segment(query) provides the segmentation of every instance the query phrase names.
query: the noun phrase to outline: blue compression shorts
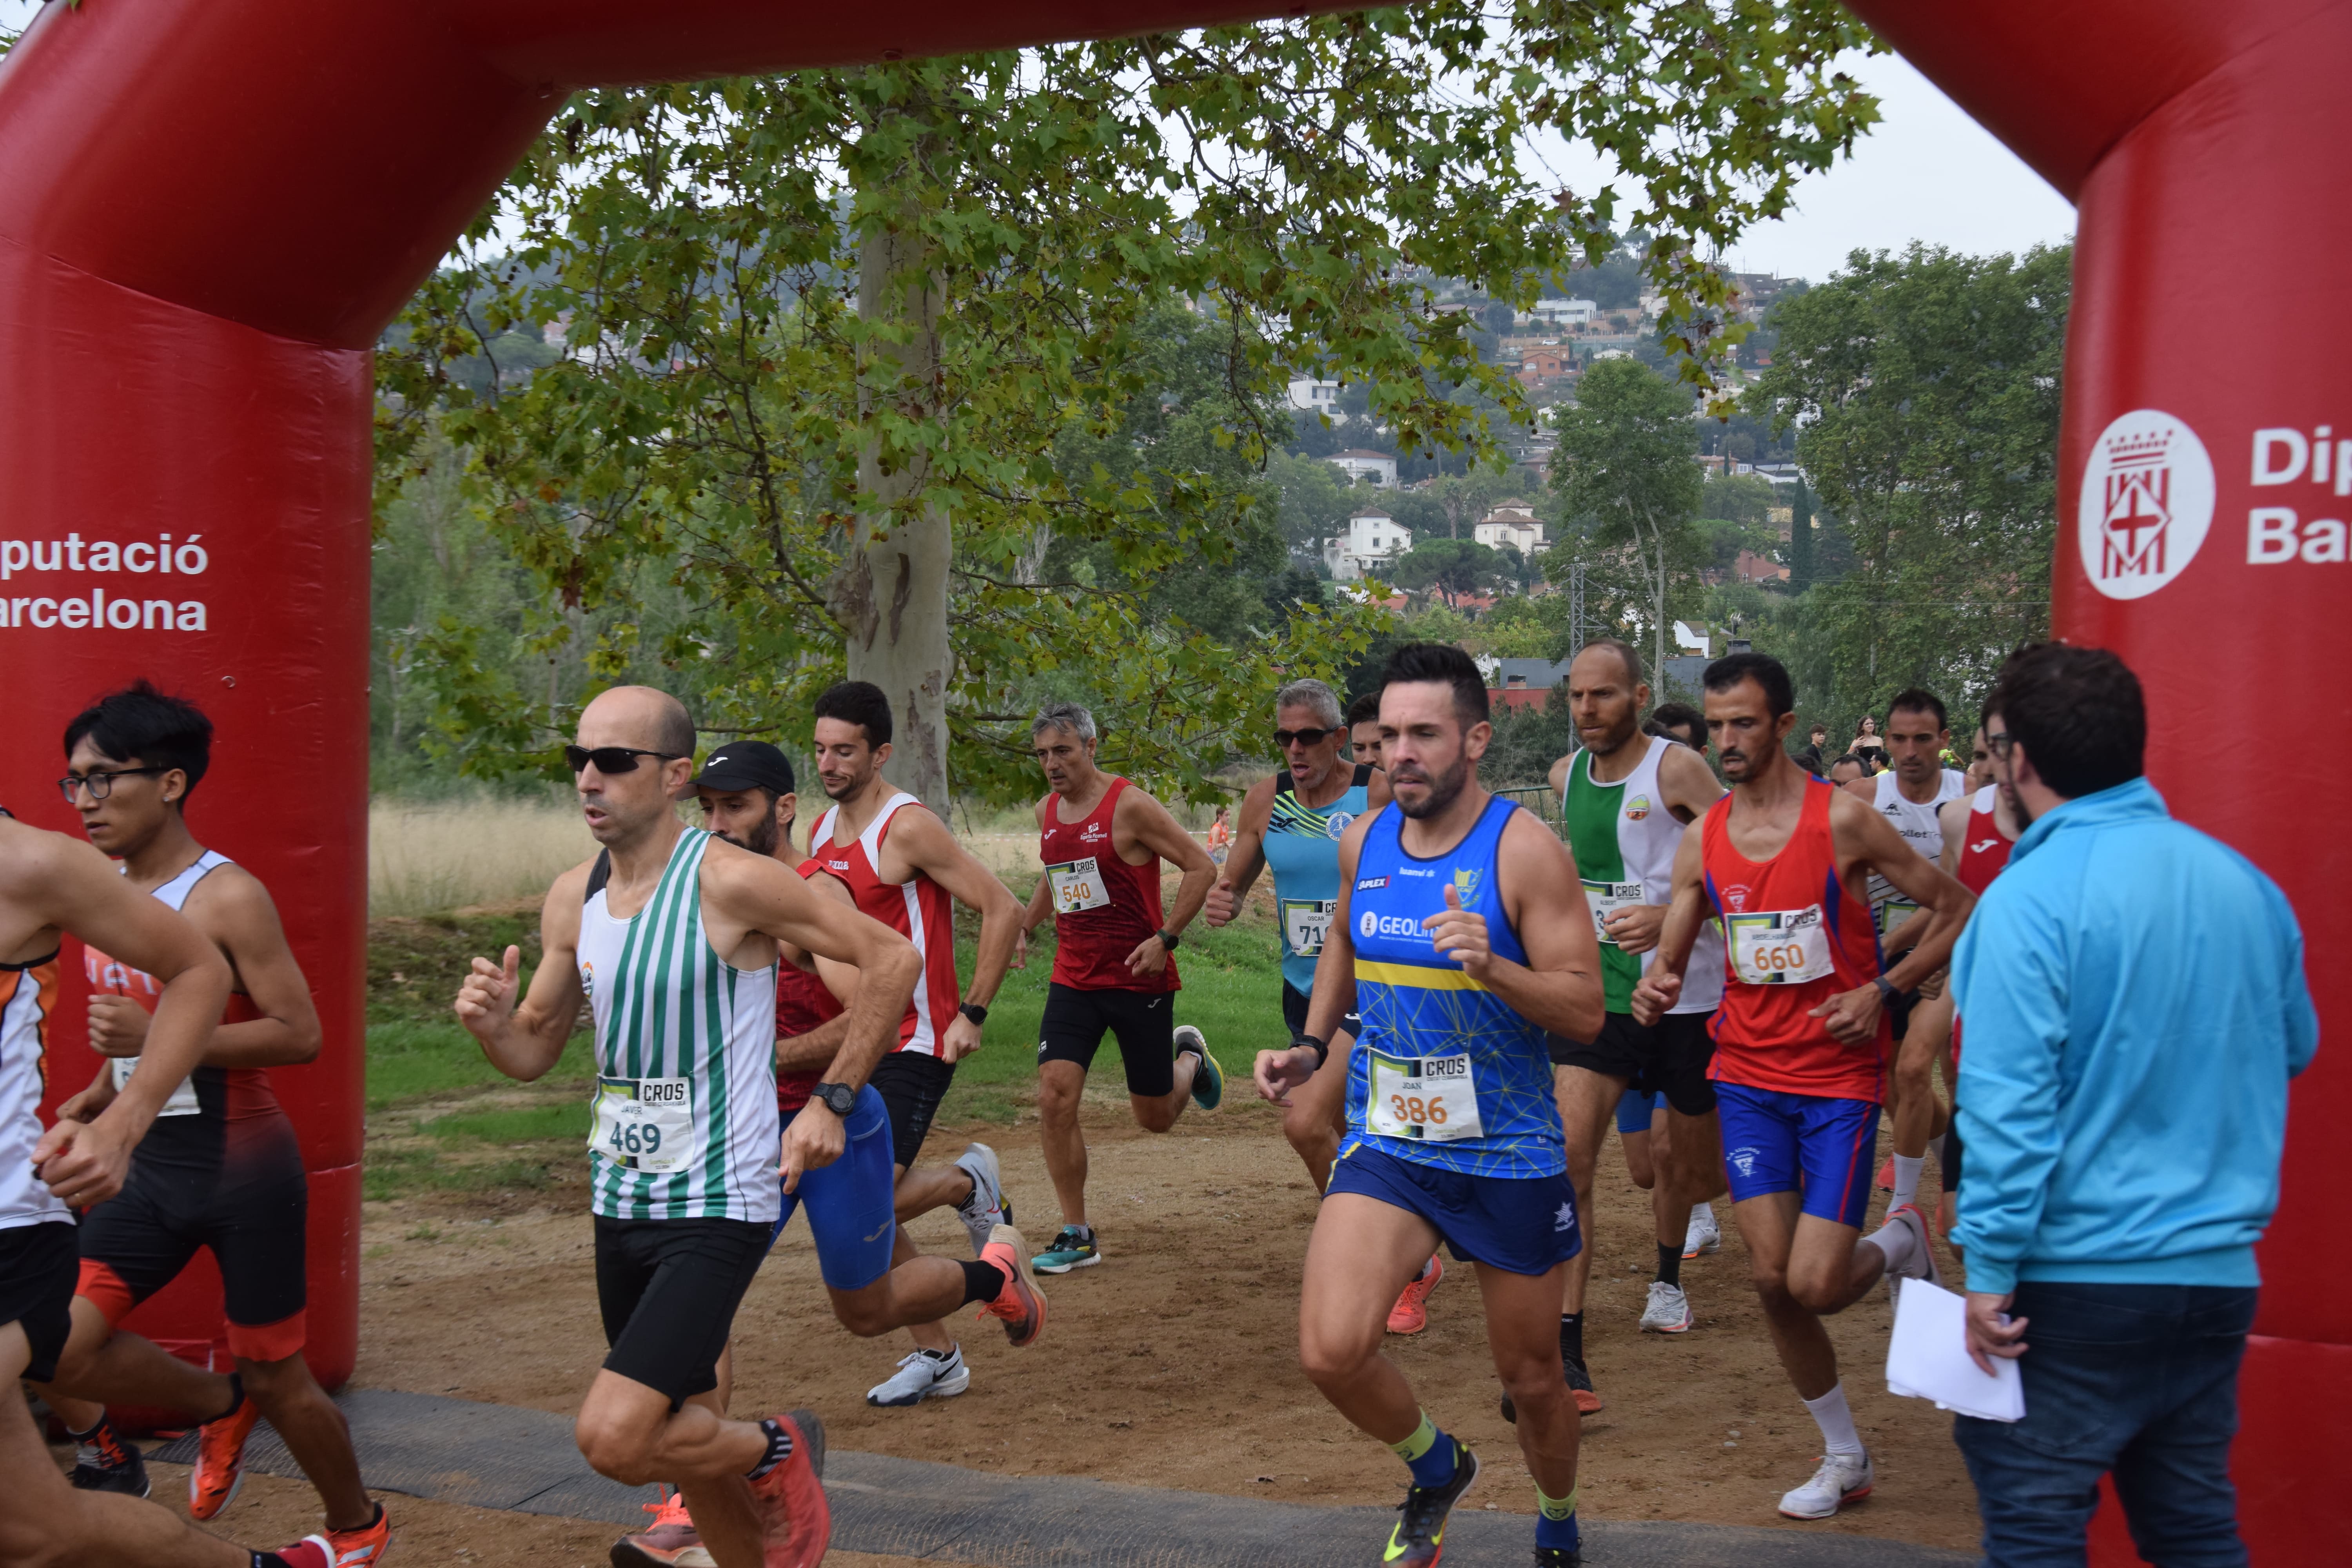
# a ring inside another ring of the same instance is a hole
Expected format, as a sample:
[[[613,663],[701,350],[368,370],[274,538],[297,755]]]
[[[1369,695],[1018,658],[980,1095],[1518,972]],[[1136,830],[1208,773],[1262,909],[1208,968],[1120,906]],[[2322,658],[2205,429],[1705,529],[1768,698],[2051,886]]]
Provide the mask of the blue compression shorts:
[[[1621,1135],[1651,1131],[1653,1111],[1664,1103],[1664,1096],[1658,1093],[1644,1094],[1629,1089],[1621,1098],[1616,1110],[1616,1127]]]
[[[1801,1194],[1801,1212],[1851,1226],[1861,1226],[1868,1204],[1880,1105],[1869,1100],[1811,1096],[1717,1081],[1727,1178],[1733,1201],[1793,1190]]]
[[[887,1273],[895,1244],[894,1159],[887,1111],[879,1094],[869,1085],[861,1087],[845,1127],[846,1143],[843,1155],[828,1165],[802,1173],[796,1191],[782,1194],[782,1209],[772,1232],[771,1247],[798,1207],[805,1208],[824,1285],[838,1291],[858,1291]]]
[[[1582,1249],[1571,1181],[1565,1172],[1536,1178],[1480,1176],[1402,1160],[1363,1142],[1342,1153],[1331,1172],[1328,1195],[1354,1193],[1415,1214],[1433,1226],[1458,1260],[1486,1264],[1516,1274],[1541,1276]]]

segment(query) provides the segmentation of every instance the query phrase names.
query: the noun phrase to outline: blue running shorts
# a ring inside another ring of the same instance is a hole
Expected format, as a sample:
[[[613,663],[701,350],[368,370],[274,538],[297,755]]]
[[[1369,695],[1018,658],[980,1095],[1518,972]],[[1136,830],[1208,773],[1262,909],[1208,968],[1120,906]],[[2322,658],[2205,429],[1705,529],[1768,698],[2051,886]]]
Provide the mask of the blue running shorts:
[[[1341,1156],[1333,1168],[1327,1196],[1352,1192],[1415,1214],[1431,1224],[1459,1261],[1485,1264],[1515,1274],[1539,1276],[1577,1255],[1582,1248],[1572,1185],[1566,1173],[1527,1179],[1475,1175],[1404,1161],[1360,1141]]]
[[[1629,1089],[1621,1098],[1616,1110],[1616,1127],[1621,1135],[1651,1131],[1654,1110],[1664,1104],[1663,1093],[1646,1094]]]
[[[845,1292],[865,1289],[888,1271],[895,1242],[894,1161],[888,1114],[880,1096],[870,1084],[861,1088],[845,1126],[846,1142],[843,1155],[830,1164],[803,1173],[795,1192],[782,1194],[782,1209],[771,1233],[771,1247],[798,1207],[804,1206],[825,1286]]]
[[[1733,1201],[1793,1190],[1802,1194],[1801,1212],[1858,1229],[1863,1223],[1871,1192],[1873,1162],[1881,1106],[1870,1100],[1810,1096],[1717,1081],[1727,1178]]]

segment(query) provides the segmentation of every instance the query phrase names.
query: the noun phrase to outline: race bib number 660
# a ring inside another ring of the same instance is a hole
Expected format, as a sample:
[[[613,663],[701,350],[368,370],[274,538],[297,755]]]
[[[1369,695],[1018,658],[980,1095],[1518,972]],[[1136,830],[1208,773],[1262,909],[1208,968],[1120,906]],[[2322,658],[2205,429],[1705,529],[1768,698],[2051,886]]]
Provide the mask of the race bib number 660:
[[[1830,940],[1822,910],[1818,904],[1801,910],[1728,914],[1724,917],[1734,972],[1739,982],[1754,984],[1801,984],[1833,973]]]
[[[1367,1126],[1375,1133],[1391,1137],[1442,1142],[1482,1136],[1483,1131],[1471,1059],[1465,1054],[1402,1059],[1370,1051],[1370,1088],[1367,1109]]]
[[[625,1167],[654,1173],[667,1173],[687,1168],[690,1163],[693,1124],[691,1079],[681,1078],[628,1079],[604,1077],[599,1080],[589,1146]]]

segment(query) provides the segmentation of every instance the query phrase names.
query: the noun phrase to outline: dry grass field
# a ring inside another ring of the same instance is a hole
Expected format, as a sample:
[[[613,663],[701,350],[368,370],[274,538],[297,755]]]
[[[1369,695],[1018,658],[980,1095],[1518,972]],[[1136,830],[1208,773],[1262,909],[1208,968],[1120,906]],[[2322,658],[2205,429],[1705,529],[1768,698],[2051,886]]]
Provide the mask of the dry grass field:
[[[487,796],[424,803],[380,797],[370,807],[369,917],[415,917],[471,906],[542,896],[555,875],[593,854],[595,847],[576,809],[562,797],[532,799]]]

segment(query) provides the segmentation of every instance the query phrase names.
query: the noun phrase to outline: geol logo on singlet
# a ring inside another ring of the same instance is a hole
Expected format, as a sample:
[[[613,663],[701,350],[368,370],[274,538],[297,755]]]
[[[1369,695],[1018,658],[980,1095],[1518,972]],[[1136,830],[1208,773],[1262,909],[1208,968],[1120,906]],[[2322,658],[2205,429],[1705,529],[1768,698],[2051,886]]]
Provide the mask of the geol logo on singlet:
[[[1384,935],[1428,942],[1432,940],[1419,921],[1411,917],[1395,915],[1381,916],[1372,910],[1365,910],[1360,917],[1358,923],[1359,931],[1363,938],[1368,939]]]

